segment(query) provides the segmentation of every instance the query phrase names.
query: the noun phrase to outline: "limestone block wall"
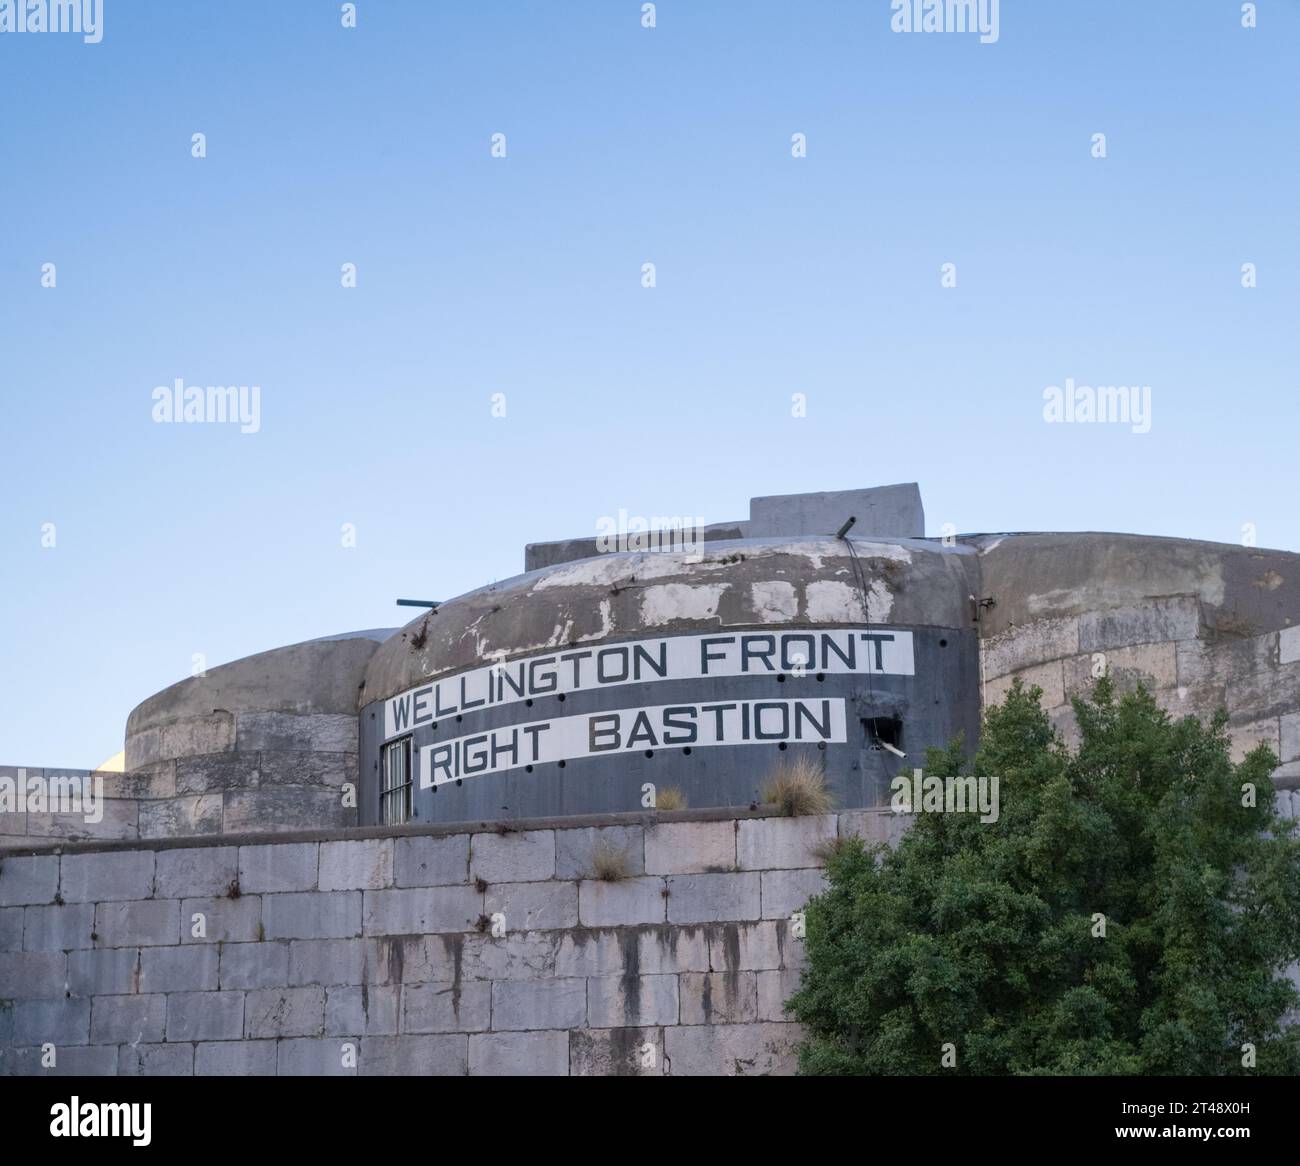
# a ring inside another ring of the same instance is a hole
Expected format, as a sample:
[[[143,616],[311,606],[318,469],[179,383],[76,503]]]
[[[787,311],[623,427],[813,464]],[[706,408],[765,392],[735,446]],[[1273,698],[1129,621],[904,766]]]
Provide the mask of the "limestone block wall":
[[[1016,677],[1043,690],[1043,705],[1069,743],[1078,741],[1070,697],[1088,694],[1101,668],[1122,691],[1142,680],[1172,716],[1194,715],[1206,720],[1219,708],[1227,709],[1236,760],[1262,741],[1274,750],[1282,762],[1274,777],[1285,812],[1300,784],[1300,556],[1276,551],[1124,535],[1029,535],[979,540],[983,591],[997,602],[981,619],[982,704],[998,704]]]
[[[906,820],[871,810],[789,820],[751,812],[687,811],[532,823],[523,829],[398,828],[127,843],[81,843],[5,855],[0,861],[0,1070],[7,1074],[355,1074],[750,1075],[793,1073],[798,1032],[780,1007],[797,984],[804,951],[790,918],[823,885],[819,845],[841,833],[893,839]],[[600,846],[623,857],[625,878],[595,879],[592,858]]]

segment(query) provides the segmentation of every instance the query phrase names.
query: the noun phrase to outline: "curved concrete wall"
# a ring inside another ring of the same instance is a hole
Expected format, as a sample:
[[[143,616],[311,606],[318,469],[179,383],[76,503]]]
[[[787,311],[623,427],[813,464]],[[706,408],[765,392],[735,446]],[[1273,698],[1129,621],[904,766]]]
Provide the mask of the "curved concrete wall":
[[[915,674],[821,673],[814,663],[801,678],[757,668],[749,675],[650,679],[609,689],[594,688],[469,710],[469,704],[414,729],[414,753],[460,741],[475,748],[493,728],[507,735],[530,722],[558,732],[569,718],[648,708],[699,709],[701,720],[720,702],[754,702],[776,713],[775,702],[808,701],[813,712],[842,707],[845,729],[838,741],[737,743],[700,748],[651,740],[650,746],[478,773],[432,788],[418,780],[412,799],[415,820],[449,822],[640,809],[646,784],[680,786],[693,807],[745,805],[754,800],[771,769],[801,753],[821,758],[839,806],[879,805],[903,759],[867,746],[866,718],[902,717],[909,755],[920,757],[926,745],[943,745],[959,732],[972,742],[978,732],[978,650],[968,600],[977,556],[968,548],[908,539],[881,541],[824,538],[711,542],[696,556],[672,552],[606,554],[526,574],[447,602],[380,646],[366,672],[362,713],[362,822],[377,821],[380,754],[387,699],[451,677],[451,686],[495,657],[544,663],[617,649],[634,639],[734,633],[739,649],[782,631],[852,629],[911,635]],[[433,759],[416,763],[421,780]]]
[[[1069,741],[1076,735],[1069,697],[1089,692],[1095,669],[1103,668],[1121,689],[1143,680],[1170,714],[1209,718],[1218,707],[1228,709],[1235,754],[1240,757],[1261,742],[1270,746],[1283,762],[1274,779],[1281,788],[1300,787],[1300,554],[1176,539],[1112,534],[1026,534],[966,539],[978,553],[982,592],[996,601],[981,617],[983,703],[997,704],[1015,676],[1043,688],[1043,703]]]
[[[129,716],[126,735],[126,778],[138,787],[145,782],[150,805],[141,810],[140,835],[146,837],[213,834],[237,831],[354,825],[357,820],[355,805],[346,806],[341,787],[357,780],[357,697],[366,667],[384,632],[306,642],[256,654],[171,686],[140,704]]]

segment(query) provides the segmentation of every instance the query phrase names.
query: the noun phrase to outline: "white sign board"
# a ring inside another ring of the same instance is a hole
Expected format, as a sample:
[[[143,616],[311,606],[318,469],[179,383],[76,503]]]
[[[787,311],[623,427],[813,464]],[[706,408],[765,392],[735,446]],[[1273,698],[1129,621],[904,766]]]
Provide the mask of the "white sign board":
[[[667,747],[677,748],[751,744],[845,742],[845,701],[841,698],[807,698],[803,699],[730,701],[608,710],[496,728],[420,747],[417,780],[421,790],[458,780],[517,769],[526,766]]]
[[[663,637],[601,644],[489,664],[427,683],[384,701],[384,742],[447,717],[526,700],[632,684],[672,680],[744,676],[878,674],[912,676],[914,671],[913,640],[910,631],[872,627],[822,630],[808,628]]]

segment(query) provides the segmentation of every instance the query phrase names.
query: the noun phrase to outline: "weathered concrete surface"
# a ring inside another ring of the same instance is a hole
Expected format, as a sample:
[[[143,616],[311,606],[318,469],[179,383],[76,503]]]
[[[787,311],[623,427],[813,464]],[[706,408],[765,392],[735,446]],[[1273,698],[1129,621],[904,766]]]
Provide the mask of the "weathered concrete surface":
[[[860,536],[876,536],[918,539],[925,537],[925,521],[920,492],[916,482],[844,491],[756,497],[750,500],[749,536],[753,538],[834,535],[849,517],[857,518],[853,531]]]
[[[525,571],[529,572],[595,556],[600,552],[596,536],[529,544],[525,545]],[[708,524],[699,532],[704,542],[738,540],[749,536],[749,524],[743,521]]]
[[[864,622],[960,628],[971,627],[969,594],[973,593],[977,556],[973,548],[912,539],[885,540],[851,539],[867,584],[867,611],[863,605],[848,544],[832,537],[711,542],[700,557],[671,552],[607,554],[504,580],[444,603],[434,615],[421,615],[378,648],[366,670],[362,706],[414,687],[429,678],[477,666],[503,652],[509,659],[544,650],[637,636],[698,632],[734,627],[847,625]],[[703,606],[691,601],[705,588],[711,601]]]

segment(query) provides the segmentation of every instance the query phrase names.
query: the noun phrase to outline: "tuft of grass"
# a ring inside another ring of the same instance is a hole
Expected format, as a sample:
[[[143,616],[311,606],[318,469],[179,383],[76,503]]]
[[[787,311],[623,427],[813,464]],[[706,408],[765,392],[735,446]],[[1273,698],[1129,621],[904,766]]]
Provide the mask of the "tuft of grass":
[[[603,839],[597,843],[592,853],[591,864],[595,879],[612,882],[627,878],[630,873],[628,850],[615,847],[607,840]]]
[[[671,786],[656,792],[655,809],[665,811],[685,810],[689,807],[686,796],[680,787]]]
[[[783,762],[771,774],[760,790],[760,800],[766,804],[775,805],[783,816],[821,815],[831,811],[832,801],[821,765],[811,759],[801,758],[791,762]]]

